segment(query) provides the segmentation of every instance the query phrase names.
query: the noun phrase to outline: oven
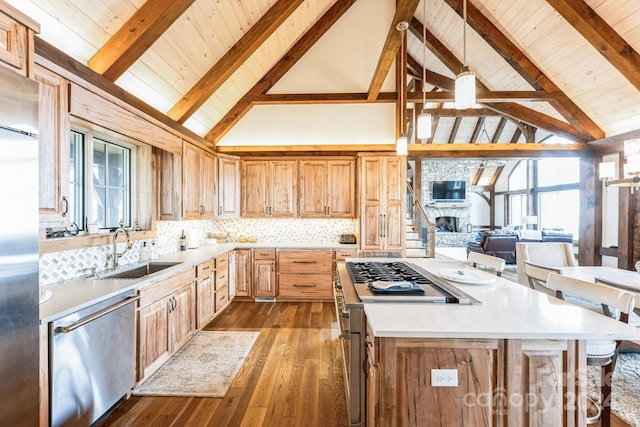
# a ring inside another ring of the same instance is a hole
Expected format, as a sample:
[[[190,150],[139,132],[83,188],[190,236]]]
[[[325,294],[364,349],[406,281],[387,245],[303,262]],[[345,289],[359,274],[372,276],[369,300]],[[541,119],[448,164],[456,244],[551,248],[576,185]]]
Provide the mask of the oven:
[[[386,259],[372,259],[352,260],[337,263],[334,281],[334,298],[344,362],[345,391],[351,427],[365,426],[365,374],[364,369],[366,350],[365,340],[366,334],[366,320],[364,312],[365,304],[384,302],[409,302],[469,304],[480,304],[478,300],[439,279],[425,270],[411,263]],[[424,293],[419,295],[411,294],[375,295],[367,285],[378,280],[393,282],[411,281],[424,289]]]

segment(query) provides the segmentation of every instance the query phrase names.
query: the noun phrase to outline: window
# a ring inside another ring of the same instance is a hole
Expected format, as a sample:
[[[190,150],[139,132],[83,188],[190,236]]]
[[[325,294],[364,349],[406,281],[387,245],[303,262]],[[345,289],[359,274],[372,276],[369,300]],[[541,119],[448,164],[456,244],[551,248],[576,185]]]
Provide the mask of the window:
[[[510,174],[509,177],[508,187],[510,191],[519,190],[523,190],[528,188],[527,181],[527,171],[528,161],[520,161],[514,168]]]
[[[580,163],[578,158],[553,158],[549,159],[542,159],[537,161],[537,185],[540,187],[544,187],[568,184],[574,184],[579,182],[580,170]]]
[[[109,229],[118,227],[120,220],[124,221],[125,226],[131,226],[132,208],[131,198],[132,192],[131,165],[135,151],[135,147],[127,143],[110,138],[87,129],[74,129],[71,133],[71,179],[70,183],[71,191],[70,209],[72,213],[72,217],[80,229],[85,229],[88,224],[97,224],[100,229]]]
[[[509,222],[510,225],[521,225],[522,216],[527,214],[527,194],[516,194],[509,196]]]
[[[539,209],[540,213],[539,218],[542,229],[561,229],[566,232],[571,232],[577,241],[579,233],[579,211],[580,201],[579,197],[580,193],[578,189],[573,190],[542,192],[539,199]]]

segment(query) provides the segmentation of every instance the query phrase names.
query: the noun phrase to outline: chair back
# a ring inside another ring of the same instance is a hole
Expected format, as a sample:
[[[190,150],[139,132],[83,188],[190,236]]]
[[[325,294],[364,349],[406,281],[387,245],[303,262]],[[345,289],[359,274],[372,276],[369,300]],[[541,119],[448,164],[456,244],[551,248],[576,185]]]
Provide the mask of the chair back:
[[[553,296],[554,291],[547,286],[547,279],[550,273],[560,273],[560,269],[554,267],[537,264],[525,260],[524,265],[525,274],[527,278],[530,288]]]
[[[577,264],[573,250],[572,244],[565,242],[518,242],[516,245],[516,260],[518,276],[518,282],[524,285],[528,283],[524,268],[524,262],[527,261],[540,265],[553,267],[576,266]]]
[[[469,252],[467,260],[470,263],[475,267],[479,266],[483,266],[491,269],[495,271],[497,276],[501,276],[503,271],[505,267],[505,261],[504,259],[476,252]]]
[[[560,298],[564,299],[565,294],[576,296],[602,304],[620,311],[620,320],[628,324],[629,313],[633,310],[635,303],[635,295],[629,292],[611,287],[553,273],[548,275],[547,284],[549,288],[555,290]]]

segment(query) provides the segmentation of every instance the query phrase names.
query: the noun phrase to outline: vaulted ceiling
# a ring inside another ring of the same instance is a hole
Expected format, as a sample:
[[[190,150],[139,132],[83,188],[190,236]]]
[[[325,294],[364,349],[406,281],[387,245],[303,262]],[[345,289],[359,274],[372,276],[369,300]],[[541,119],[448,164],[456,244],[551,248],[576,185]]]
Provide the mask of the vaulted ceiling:
[[[42,32],[39,37],[203,138],[220,150],[227,134],[258,106],[407,104],[406,117],[393,118],[394,123],[406,123],[410,135],[414,128],[412,118],[424,108],[435,117],[433,137],[420,143],[463,146],[487,143],[548,143],[563,140],[580,144],[601,140],[607,143],[619,137],[640,136],[640,3],[636,0],[468,0],[467,13],[466,62],[478,78],[478,106],[468,110],[453,109],[453,81],[463,64],[463,0],[392,0],[92,0],[90,7],[85,0],[6,0],[42,24]],[[321,86],[293,91],[278,90],[278,82],[331,31],[342,31],[335,39],[335,51],[348,47],[351,37],[365,41],[351,52],[356,64],[324,54],[314,64],[309,82],[364,75],[366,84]],[[407,50],[407,73],[396,72],[397,51]],[[358,17],[358,27],[339,26],[350,14]],[[407,20],[406,44],[395,24]],[[396,91],[396,80],[408,89]]]

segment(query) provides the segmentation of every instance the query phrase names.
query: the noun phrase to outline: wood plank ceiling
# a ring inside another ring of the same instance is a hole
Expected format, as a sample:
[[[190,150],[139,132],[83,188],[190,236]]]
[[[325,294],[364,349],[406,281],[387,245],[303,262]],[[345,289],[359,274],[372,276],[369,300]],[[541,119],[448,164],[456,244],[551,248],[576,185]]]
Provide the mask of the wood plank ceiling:
[[[464,151],[484,143],[503,144],[551,142],[556,136],[577,144],[565,146],[571,149],[607,137],[607,142],[615,142],[616,135],[640,135],[640,3],[636,0],[468,0],[467,63],[478,78],[478,107],[467,110],[453,109],[453,81],[462,66],[463,0],[397,0],[394,16],[388,27],[378,29],[387,35],[375,69],[371,69],[371,82],[367,93],[297,93],[275,94],[268,92],[357,1],[351,0],[94,0],[89,8],[83,0],[6,0],[42,24],[41,38],[203,138],[213,147],[256,105],[297,104],[328,104],[397,102],[398,94],[380,90],[403,42],[395,24],[402,20],[409,23],[406,39],[407,62],[406,99],[409,134],[414,130],[412,118],[424,108],[434,116],[434,134],[426,143],[443,146],[433,152]]]

